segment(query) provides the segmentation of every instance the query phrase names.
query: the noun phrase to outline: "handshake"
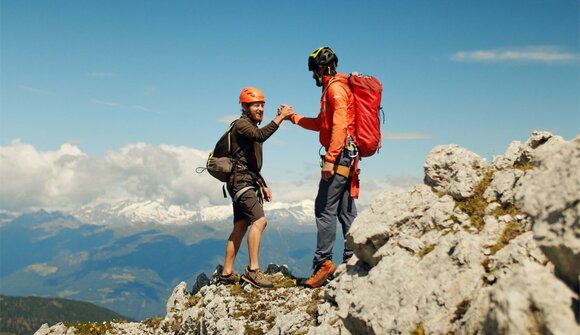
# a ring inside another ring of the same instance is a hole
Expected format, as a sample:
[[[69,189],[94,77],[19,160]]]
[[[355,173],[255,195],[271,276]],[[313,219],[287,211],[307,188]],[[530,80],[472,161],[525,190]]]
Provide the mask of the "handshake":
[[[288,105],[282,104],[278,107],[277,112],[277,116],[282,117],[283,120],[286,120],[290,118],[294,113],[293,107]]]

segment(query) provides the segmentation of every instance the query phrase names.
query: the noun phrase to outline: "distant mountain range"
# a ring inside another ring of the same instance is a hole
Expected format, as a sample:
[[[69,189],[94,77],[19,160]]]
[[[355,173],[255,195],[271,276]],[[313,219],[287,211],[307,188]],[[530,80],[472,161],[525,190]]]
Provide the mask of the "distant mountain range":
[[[232,218],[231,204],[207,207],[200,210],[192,210],[185,207],[169,204],[162,200],[146,200],[142,201],[125,201],[118,203],[90,204],[70,213],[81,221],[94,224],[107,225],[119,223],[142,223],[171,224],[188,224],[222,222]],[[313,200],[304,200],[296,203],[265,203],[265,208],[269,221],[275,221],[279,219],[285,224],[300,225],[313,225],[314,205]]]
[[[17,216],[5,212],[0,218],[0,281],[0,294],[15,296],[33,296],[71,298],[91,302],[138,320],[164,314],[166,298],[179,281],[193,282],[196,276],[202,272],[209,274],[223,261],[225,242],[231,231],[231,206],[210,207],[199,211],[192,211],[158,201],[145,201],[85,207],[71,213],[41,211]],[[270,263],[287,264],[296,276],[307,276],[310,272],[311,260],[316,242],[312,200],[291,204],[266,204],[266,214],[269,224],[263,236],[260,263],[264,268]],[[240,272],[248,262],[245,240],[235,265]],[[339,237],[335,250],[338,256],[342,253],[342,237]]]
[[[110,321],[115,320],[130,320],[129,318],[102,307],[89,303],[80,301],[57,298],[21,297],[15,297],[0,295],[0,310],[2,314],[0,318],[0,334],[7,334],[24,335],[33,334],[44,323],[52,324],[60,322],[77,323]]]

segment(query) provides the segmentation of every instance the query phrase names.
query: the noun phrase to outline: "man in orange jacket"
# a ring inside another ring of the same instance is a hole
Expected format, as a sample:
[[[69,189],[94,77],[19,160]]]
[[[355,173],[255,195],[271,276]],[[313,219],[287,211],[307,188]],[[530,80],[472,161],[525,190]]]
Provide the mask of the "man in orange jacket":
[[[294,113],[290,118],[291,122],[309,130],[318,131],[320,143],[326,150],[325,155],[321,156],[321,178],[315,204],[315,214],[317,229],[317,245],[313,261],[314,273],[310,276],[303,285],[314,288],[323,285],[336,269],[336,265],[332,260],[332,252],[336,237],[337,220],[341,223],[343,236],[345,236],[357,214],[354,198],[357,194],[351,194],[351,189],[356,193],[358,182],[356,171],[357,155],[352,136],[354,132],[354,97],[348,85],[347,75],[336,72],[338,57],[330,47],[319,47],[308,57],[308,68],[312,73],[317,86],[322,87],[322,95],[320,105],[320,112],[316,118],[309,118]],[[345,246],[342,262],[346,262],[352,255],[352,251]],[[292,108],[287,105],[282,108]]]

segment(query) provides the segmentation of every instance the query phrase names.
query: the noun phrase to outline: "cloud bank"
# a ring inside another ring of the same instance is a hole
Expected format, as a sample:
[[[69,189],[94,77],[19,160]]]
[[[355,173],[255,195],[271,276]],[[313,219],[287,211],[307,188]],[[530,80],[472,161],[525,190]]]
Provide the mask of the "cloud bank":
[[[204,204],[218,203],[222,198],[220,184],[206,173],[198,175],[194,171],[197,166],[204,166],[207,153],[203,151],[189,148],[164,145],[153,146],[142,143],[131,144],[118,151],[110,151],[103,157],[92,157],[84,153],[74,145],[64,144],[56,151],[39,151],[31,145],[15,140],[10,145],[0,148],[0,205],[3,210],[22,212],[40,209],[61,210],[72,210],[86,204],[97,203],[111,203],[128,200],[135,201],[146,199],[163,199],[174,204],[192,207],[198,207]]]
[[[129,201],[162,200],[164,203],[181,206],[193,210],[200,210],[209,206],[229,205],[231,200],[223,198],[222,184],[207,173],[197,174],[194,169],[204,165],[208,152],[192,148],[167,145],[154,146],[143,143],[131,144],[117,151],[110,151],[103,157],[93,157],[83,153],[76,145],[64,144],[56,151],[39,151],[33,146],[14,139],[11,144],[0,148],[0,210],[12,212],[28,212],[40,209],[50,210],[73,211],[87,205],[110,204]],[[290,203],[315,198],[318,184],[318,176],[314,172],[310,177],[295,181],[271,181],[270,185],[273,191],[274,201]],[[362,185],[360,204],[367,204],[379,193],[387,189],[401,189],[419,181],[396,178],[380,180],[366,180]]]
[[[469,51],[461,51],[454,53],[451,57],[452,60],[462,62],[529,62],[552,63],[563,63],[578,62],[580,59],[580,55],[576,53],[565,51],[558,47],[544,46],[533,46],[531,47],[508,49],[479,50]]]

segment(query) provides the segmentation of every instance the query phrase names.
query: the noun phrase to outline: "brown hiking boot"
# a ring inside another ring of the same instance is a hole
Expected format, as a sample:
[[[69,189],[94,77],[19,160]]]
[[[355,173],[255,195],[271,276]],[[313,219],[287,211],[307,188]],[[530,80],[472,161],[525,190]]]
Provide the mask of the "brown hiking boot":
[[[335,272],[336,268],[336,264],[330,260],[326,260],[321,264],[320,264],[310,278],[307,279],[304,283],[305,286],[312,288],[316,288],[322,286],[327,279]]]
[[[273,288],[273,283],[269,280],[261,269],[257,269],[251,272],[247,266],[244,273],[241,277],[242,280],[250,284],[255,287],[260,288]]]
[[[240,281],[240,275],[235,271],[233,271],[230,275],[226,276],[223,276],[220,272],[219,279],[219,283],[225,285],[229,285],[238,284]]]

